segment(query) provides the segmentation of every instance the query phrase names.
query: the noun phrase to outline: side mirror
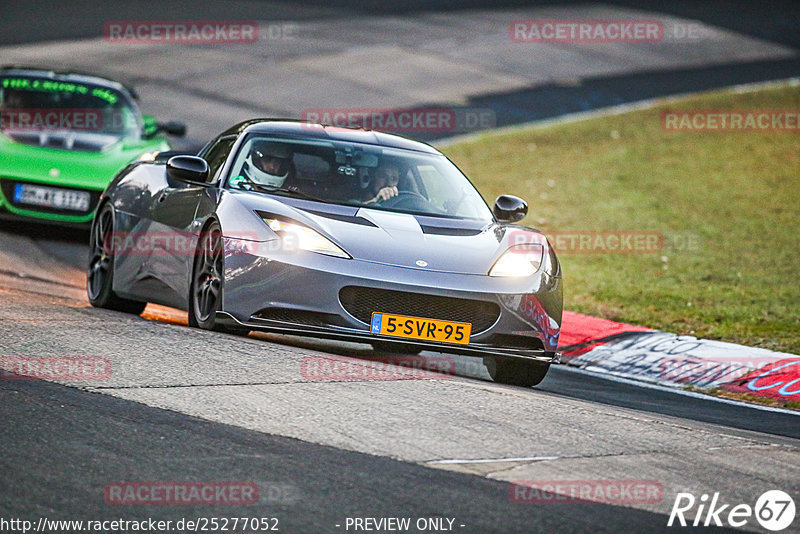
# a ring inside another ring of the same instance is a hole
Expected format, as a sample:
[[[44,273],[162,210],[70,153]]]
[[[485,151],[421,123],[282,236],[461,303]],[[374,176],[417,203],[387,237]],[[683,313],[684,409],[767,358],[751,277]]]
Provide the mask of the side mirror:
[[[158,124],[155,117],[151,115],[143,115],[143,138],[150,138],[154,136],[158,133]]]
[[[195,182],[206,183],[209,175],[209,167],[206,161],[200,157],[194,156],[181,155],[172,157],[167,161],[166,168],[166,178],[186,182]]]
[[[493,213],[498,221],[511,223],[516,222],[522,219],[527,215],[528,207],[527,203],[521,198],[511,195],[502,195],[496,198]]]
[[[144,138],[151,138],[159,133],[163,132],[169,135],[180,137],[185,136],[187,128],[185,124],[178,121],[158,122],[154,116],[150,115],[142,115],[144,128],[143,134]]]
[[[180,122],[174,121],[169,121],[165,123],[158,123],[157,127],[158,131],[162,131],[167,134],[172,136],[181,137],[185,136],[187,128],[185,124]]]

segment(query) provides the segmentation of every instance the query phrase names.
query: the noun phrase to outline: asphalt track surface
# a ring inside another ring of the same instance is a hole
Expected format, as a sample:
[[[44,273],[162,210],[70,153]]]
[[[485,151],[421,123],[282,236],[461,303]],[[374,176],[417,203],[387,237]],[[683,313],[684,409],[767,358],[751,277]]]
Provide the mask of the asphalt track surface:
[[[455,532],[621,532],[650,532],[667,531],[664,514],[600,504],[519,504],[510,502],[508,484],[471,475],[438,470],[392,459],[338,449],[211,422],[132,402],[89,393],[47,382],[3,381],[0,385],[0,412],[6,428],[1,464],[4,472],[15,474],[0,481],[3,498],[3,516],[29,517],[140,520],[145,517],[176,521],[182,518],[241,516],[278,518],[281,532],[343,532],[346,517],[444,517],[454,519]],[[263,497],[259,504],[250,506],[223,506],[139,507],[106,505],[101,488],[113,481],[129,480],[133,474],[142,480],[231,480],[256,482]],[[45,443],[49,454],[39,454]]]
[[[82,291],[86,232],[4,222],[0,238],[0,356],[100,356],[110,359],[113,371],[109,380],[59,383],[0,379],[0,409],[5,425],[0,447],[0,518],[99,519],[171,519],[221,516],[278,517],[282,532],[344,532],[347,517],[453,518],[456,532],[663,532],[677,492],[719,493],[725,503],[753,503],[764,490],[779,489],[800,497],[800,426],[796,415],[739,406],[640,387],[555,367],[535,390],[496,385],[468,358],[456,358],[457,375],[375,381],[314,382],[300,372],[305,358],[324,358],[364,366],[376,365],[370,347],[264,335],[245,338],[188,329],[180,313],[151,306],[141,318],[90,308]],[[542,79],[515,78],[513,64],[504,73],[486,68],[458,98],[459,105],[492,108],[499,126],[666,94],[798,75],[797,11],[789,2],[759,10],[746,4],[697,6],[678,2],[667,15],[704,23],[733,48],[727,52],[711,47],[698,51],[696,63],[645,55],[634,62],[624,49],[607,58],[596,51],[570,56],[581,83],[559,71],[564,49],[543,51]],[[129,1],[87,7],[82,13],[39,18],[34,31],[28,21],[41,5],[4,3],[3,44],[29,43],[0,51],[3,62],[56,63],[126,74],[138,83],[146,109],[183,114],[190,127],[189,147],[216,133],[223,118],[249,116],[264,108],[259,91],[228,97],[226,75],[257,80],[258,68],[204,70],[204,89],[192,85],[193,71],[162,49],[114,50],[93,41],[103,21],[140,13],[153,3]],[[277,65],[291,74],[328,76],[331,94],[346,100],[353,84],[325,67],[334,60],[348,66],[367,56],[381,73],[380,58],[393,57],[379,46],[384,28],[411,28],[427,42],[425,62],[458,77],[459,50],[471,43],[448,43],[432,20],[468,27],[477,19],[501,22],[527,14],[530,4],[503,4],[491,12],[454,10],[431,14],[432,4],[383,4],[382,13],[357,9],[345,2],[311,3],[302,8],[287,2],[213,2],[196,7],[191,18],[252,18],[252,5],[269,6],[270,20],[296,20],[301,27],[340,32],[349,16],[363,17],[362,33],[320,52],[315,43],[289,43]],[[259,503],[251,506],[118,506],[105,503],[104,486],[117,481],[252,481],[260,488]],[[611,504],[511,503],[510,481],[656,480],[664,487],[664,498],[657,503]],[[460,86],[444,82],[437,89],[445,100],[424,100],[400,82],[381,93],[381,80],[360,88],[372,105],[453,104],[445,98]],[[283,114],[325,102],[303,92],[290,105],[270,104]],[[477,40],[470,45],[489,50],[478,63],[504,56],[503,44]],[[243,61],[236,51],[206,50],[210,58]],[[177,3],[157,18],[184,17],[188,4]],[[592,69],[598,61],[612,65],[605,76]],[[291,89],[276,85],[275,91],[291,100]],[[744,530],[764,532],[752,519]],[[655,11],[655,5],[639,4],[634,9]],[[509,61],[528,61],[511,50]],[[553,2],[542,8],[572,9]],[[426,64],[410,62],[404,68],[417,69]],[[799,519],[786,532],[800,532]],[[391,39],[406,40],[399,29]]]
[[[769,486],[796,493],[799,476],[797,440],[780,436],[796,424],[797,417],[723,405],[713,401],[659,394],[557,369],[535,390],[494,385],[467,371],[462,376],[330,383],[306,380],[300,371],[304,357],[343,358],[372,366],[369,349],[354,345],[296,342],[275,336],[257,339],[199,332],[188,327],[88,308],[79,289],[6,275],[1,277],[5,304],[0,319],[0,331],[11,356],[63,354],[68,348],[80,355],[103,355],[111,360],[112,378],[67,385],[9,378],[0,381],[1,409],[6,428],[0,459],[4,517],[92,520],[237,516],[278,517],[285,532],[338,532],[348,517],[453,517],[461,532],[664,532],[672,496],[681,490],[720,491],[729,502],[752,502]],[[256,483],[263,498],[253,506],[112,506],[105,503],[102,489],[115,481],[246,481]],[[645,506],[624,507],[605,504],[515,503],[509,500],[510,482],[527,480],[655,480],[664,486],[665,501]],[[744,430],[754,424],[764,433]],[[717,424],[701,422],[710,416]]]

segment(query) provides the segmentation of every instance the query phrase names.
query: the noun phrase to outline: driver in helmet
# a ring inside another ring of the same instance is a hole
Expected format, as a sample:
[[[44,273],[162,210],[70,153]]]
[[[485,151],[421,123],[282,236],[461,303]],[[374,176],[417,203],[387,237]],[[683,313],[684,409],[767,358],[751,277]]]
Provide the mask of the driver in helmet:
[[[366,205],[383,202],[398,195],[398,185],[401,175],[399,166],[394,163],[385,163],[377,168],[375,174],[368,190],[369,198],[362,203]]]
[[[260,140],[253,143],[243,169],[243,173],[247,179],[256,184],[271,187],[286,187],[288,182],[292,181],[294,177],[293,152],[287,144],[268,140]]]

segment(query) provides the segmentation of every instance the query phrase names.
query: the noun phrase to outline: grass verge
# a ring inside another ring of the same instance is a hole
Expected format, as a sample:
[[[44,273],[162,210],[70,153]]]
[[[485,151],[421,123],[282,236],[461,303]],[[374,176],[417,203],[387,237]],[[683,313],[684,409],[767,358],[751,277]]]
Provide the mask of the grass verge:
[[[665,110],[800,110],[800,88],[789,85],[749,92],[723,91],[708,93],[648,109],[504,134],[492,134],[446,147],[443,151],[470,177],[491,205],[498,194],[509,193],[524,197],[532,207],[524,223],[539,228],[547,234],[610,232],[656,232],[663,236],[663,249],[648,253],[577,253],[571,250],[558,251],[564,270],[566,308],[582,313],[678,333],[800,354],[800,133],[796,132],[673,132],[662,129],[660,113]]]

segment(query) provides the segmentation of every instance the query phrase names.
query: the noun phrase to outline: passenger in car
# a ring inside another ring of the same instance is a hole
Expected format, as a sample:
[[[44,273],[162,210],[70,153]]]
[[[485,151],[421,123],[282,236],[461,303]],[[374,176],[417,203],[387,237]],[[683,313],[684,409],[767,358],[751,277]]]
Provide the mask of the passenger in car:
[[[367,198],[362,203],[366,205],[383,202],[398,195],[398,185],[401,174],[399,166],[393,163],[385,163],[377,168],[375,172],[366,194]]]

